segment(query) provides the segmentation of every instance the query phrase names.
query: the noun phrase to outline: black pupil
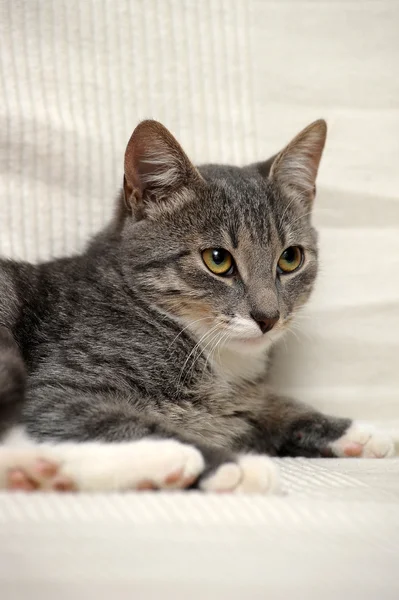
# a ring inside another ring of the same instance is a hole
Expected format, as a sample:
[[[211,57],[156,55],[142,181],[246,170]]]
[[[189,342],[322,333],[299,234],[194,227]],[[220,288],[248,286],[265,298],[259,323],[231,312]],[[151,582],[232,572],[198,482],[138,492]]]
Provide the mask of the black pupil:
[[[226,259],[226,252],[222,249],[214,249],[212,252],[212,256],[213,262],[217,265],[221,265]]]
[[[297,253],[296,248],[292,247],[291,247],[287,249],[286,249],[283,254],[283,259],[288,263],[292,263],[296,261],[297,257]]]

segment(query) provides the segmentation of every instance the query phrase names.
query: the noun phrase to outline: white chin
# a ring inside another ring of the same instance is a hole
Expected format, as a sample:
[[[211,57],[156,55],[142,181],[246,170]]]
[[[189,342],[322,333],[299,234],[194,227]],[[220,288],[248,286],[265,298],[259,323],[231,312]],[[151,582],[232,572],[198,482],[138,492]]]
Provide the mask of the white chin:
[[[273,340],[267,334],[254,337],[238,337],[234,338],[229,341],[229,346],[234,349],[242,352],[255,351],[255,352],[263,350],[271,345]]]

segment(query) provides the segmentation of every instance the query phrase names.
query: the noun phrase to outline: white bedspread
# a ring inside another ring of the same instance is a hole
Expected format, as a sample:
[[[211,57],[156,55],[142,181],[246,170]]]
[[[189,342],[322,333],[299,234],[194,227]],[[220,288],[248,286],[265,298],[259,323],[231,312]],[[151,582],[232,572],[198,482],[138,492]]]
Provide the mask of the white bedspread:
[[[173,131],[195,162],[214,161],[242,164],[270,156],[313,119],[326,117],[330,131],[319,179],[315,218],[320,230],[322,270],[317,290],[298,331],[282,345],[275,385],[327,411],[373,421],[399,439],[399,75],[399,3],[394,0],[272,0],[39,0],[0,0],[0,253],[24,259],[41,259],[74,251],[108,218],[121,181],[124,147],[137,121],[145,117],[157,118]],[[196,495],[50,498],[0,496],[0,598],[79,598],[94,593],[98,599],[139,591],[139,598],[167,597],[264,598],[329,598],[354,594],[366,598],[398,598],[399,536],[399,464],[393,462],[282,462],[293,492],[285,499],[202,498]]]

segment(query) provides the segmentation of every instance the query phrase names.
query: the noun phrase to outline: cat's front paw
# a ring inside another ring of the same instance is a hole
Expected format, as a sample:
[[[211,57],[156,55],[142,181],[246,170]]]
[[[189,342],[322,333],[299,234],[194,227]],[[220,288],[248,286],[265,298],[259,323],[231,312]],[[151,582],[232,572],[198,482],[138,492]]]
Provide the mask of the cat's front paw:
[[[38,445],[23,449],[0,447],[0,489],[7,489],[17,491],[90,491],[97,492],[160,489],[181,489],[189,487],[197,479],[204,469],[204,460],[201,454],[195,447],[172,440],[162,440],[145,439],[137,441],[122,443],[62,443],[54,446]]]
[[[76,487],[73,479],[61,472],[61,463],[53,457],[49,457],[46,452],[42,453],[34,447],[22,449],[8,448],[0,448],[0,489],[6,489],[14,491],[47,491],[51,490],[56,491],[74,491]]]
[[[394,444],[390,437],[383,433],[377,431],[370,425],[361,424],[354,422],[341,437],[329,444],[329,448],[336,457],[380,458],[386,458],[394,455]]]
[[[201,452],[191,445],[174,440],[160,440],[144,439],[139,441],[123,444],[125,448],[120,451],[114,468],[109,463],[109,470],[116,476],[117,484],[115,489],[122,490],[141,490],[160,489],[165,490],[189,488],[204,470],[205,462]],[[102,484],[99,479],[97,484],[101,490],[106,485],[105,478],[101,475]],[[110,450],[115,452],[115,447]]]
[[[208,476],[200,482],[200,489],[209,492],[255,493],[264,494],[269,494],[279,491],[280,478],[278,469],[275,463],[267,456],[255,455],[242,455],[234,462],[227,462],[220,465]]]

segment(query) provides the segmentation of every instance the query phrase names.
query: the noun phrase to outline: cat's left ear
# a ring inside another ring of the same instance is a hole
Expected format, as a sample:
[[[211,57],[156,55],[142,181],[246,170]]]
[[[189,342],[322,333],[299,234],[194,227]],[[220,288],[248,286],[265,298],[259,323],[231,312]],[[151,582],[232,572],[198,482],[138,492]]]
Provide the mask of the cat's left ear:
[[[327,126],[325,120],[318,120],[311,124],[299,133],[279,154],[265,162],[257,165],[259,172],[268,175],[269,180],[277,183],[284,192],[299,195],[305,202],[312,203],[314,199],[316,189],[315,184],[319,166],[325,144],[327,132]]]
[[[193,165],[173,135],[159,122],[152,120],[145,120],[136,127],[127,145],[124,164],[124,194],[126,207],[137,216],[142,218],[150,206],[161,205],[169,201],[176,192],[194,185],[199,181],[203,181],[199,173]]]

